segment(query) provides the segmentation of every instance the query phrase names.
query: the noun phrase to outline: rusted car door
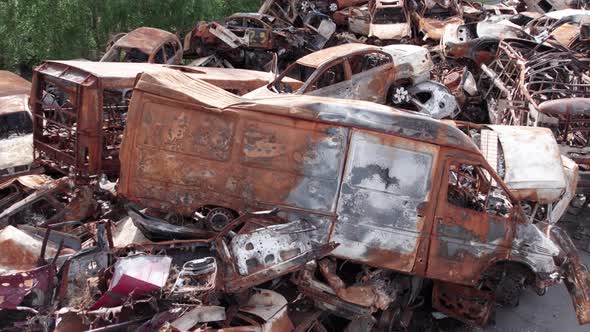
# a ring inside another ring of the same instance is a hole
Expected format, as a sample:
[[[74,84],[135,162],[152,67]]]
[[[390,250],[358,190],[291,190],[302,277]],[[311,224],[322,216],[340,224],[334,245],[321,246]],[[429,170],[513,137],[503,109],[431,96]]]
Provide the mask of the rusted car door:
[[[353,130],[337,208],[338,217],[331,240],[340,244],[332,253],[338,257],[364,263],[374,266],[406,272],[412,271],[419,247],[419,241],[425,220],[423,213],[430,204],[434,170],[439,149],[438,146],[393,136],[359,130]]]
[[[344,58],[323,66],[317,69],[315,73],[309,79],[302,88],[303,93],[308,95],[329,97],[349,99],[355,99],[352,89],[350,74],[350,68]]]
[[[431,278],[465,284],[473,284],[479,280],[481,274],[492,262],[508,258],[511,246],[512,204],[505,192],[490,175],[482,161],[466,158],[459,159],[449,154],[446,162],[436,207],[428,261],[427,276]]]
[[[394,78],[394,66],[392,57],[384,53],[374,51],[368,53],[353,55],[348,60],[351,70],[352,99],[358,99],[380,103],[384,103],[387,97],[387,93]]]

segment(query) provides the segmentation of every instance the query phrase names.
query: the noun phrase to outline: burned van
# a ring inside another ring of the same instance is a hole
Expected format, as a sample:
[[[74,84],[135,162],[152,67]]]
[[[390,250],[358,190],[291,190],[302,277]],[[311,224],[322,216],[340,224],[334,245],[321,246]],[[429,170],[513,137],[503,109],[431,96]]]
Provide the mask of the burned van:
[[[35,68],[33,75],[33,85],[30,103],[35,122],[33,133],[35,151],[39,157],[38,161],[65,174],[71,174],[81,178],[103,174],[117,176],[119,169],[119,147],[127,118],[127,110],[136,76],[141,72],[161,69],[163,65],[143,63],[123,63],[79,61],[48,61]],[[272,78],[271,74],[249,70],[217,68],[197,68],[174,66],[174,70],[185,71],[187,75],[205,80],[217,86],[237,94],[244,94],[264,85]]]
[[[470,138],[453,125],[416,114],[368,102],[299,95],[258,99],[244,99],[179,72],[161,71],[142,75],[135,86],[120,154],[121,170],[118,193],[132,202],[148,208],[192,217],[209,213],[226,218],[227,223],[215,225],[225,234],[233,228],[232,236],[216,238],[222,261],[235,263],[233,272],[241,277],[243,282],[268,275],[268,269],[284,274],[296,271],[292,264],[299,263],[299,272],[293,277],[301,292],[328,308],[353,317],[415,305],[424,278],[434,280],[433,305],[438,310],[468,322],[481,325],[487,323],[495,301],[513,305],[526,285],[543,294],[546,288],[564,279],[570,290],[580,323],[590,323],[590,275],[567,236],[553,225],[532,222],[526,217],[521,204]],[[234,229],[242,216],[265,210],[279,209],[271,220],[258,213],[256,222],[243,229]],[[357,283],[347,277],[348,270],[358,265]]]

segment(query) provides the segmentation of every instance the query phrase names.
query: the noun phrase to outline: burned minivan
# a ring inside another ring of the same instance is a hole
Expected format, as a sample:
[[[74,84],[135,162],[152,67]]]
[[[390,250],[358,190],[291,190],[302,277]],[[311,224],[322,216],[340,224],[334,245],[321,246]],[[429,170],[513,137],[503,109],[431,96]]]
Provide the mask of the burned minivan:
[[[231,230],[234,235],[216,237],[216,247],[223,261],[235,263],[231,272],[241,278],[242,285],[253,278],[266,278],[269,268],[280,275],[293,272],[292,264],[299,264],[301,270],[292,277],[302,293],[313,297],[316,304],[350,318],[390,310],[415,306],[424,278],[433,280],[432,303],[438,311],[473,324],[485,325],[496,302],[514,306],[524,287],[531,287],[539,293],[563,279],[570,290],[580,323],[590,323],[590,275],[567,236],[557,226],[527,219],[518,197],[514,195],[471,139],[453,125],[424,116],[368,102],[299,95],[260,99],[244,99],[179,72],[161,71],[142,75],[135,86],[120,154],[121,170],[118,193],[130,201],[153,210],[190,217],[209,214],[226,217],[226,223],[217,224],[223,235]],[[242,216],[270,209],[277,211],[271,220],[258,213],[255,222],[237,229]],[[347,277],[347,271],[357,266],[357,283]]]

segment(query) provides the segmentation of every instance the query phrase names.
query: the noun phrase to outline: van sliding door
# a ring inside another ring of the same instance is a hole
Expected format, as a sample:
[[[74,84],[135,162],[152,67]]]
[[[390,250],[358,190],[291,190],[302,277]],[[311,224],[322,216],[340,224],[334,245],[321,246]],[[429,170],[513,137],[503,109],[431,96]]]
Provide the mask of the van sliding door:
[[[420,234],[424,225],[423,217],[418,214],[419,206],[425,207],[430,198],[433,170],[438,150],[437,146],[394,136],[355,130],[352,135],[347,163],[337,208],[338,216],[332,240],[340,244],[333,253],[335,256],[375,266],[401,271],[412,271],[419,244]]]

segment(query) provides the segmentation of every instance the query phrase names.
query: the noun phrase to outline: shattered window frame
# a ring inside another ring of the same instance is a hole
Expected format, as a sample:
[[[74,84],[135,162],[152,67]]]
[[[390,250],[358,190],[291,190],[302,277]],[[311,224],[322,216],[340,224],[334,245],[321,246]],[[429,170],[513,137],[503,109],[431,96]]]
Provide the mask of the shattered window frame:
[[[511,218],[515,210],[514,208],[518,203],[495,177],[491,171],[481,164],[468,161],[450,160],[447,164],[445,171],[445,179],[447,179],[444,200],[447,204],[456,208],[465,209],[478,213],[499,217],[508,220]],[[502,201],[502,197],[506,210],[504,211],[499,210],[501,206],[497,201],[492,207],[492,197]],[[462,191],[464,197],[451,196],[452,192],[460,196]],[[458,199],[463,199],[463,203],[459,203]],[[462,188],[453,190],[453,187]],[[481,201],[482,196],[486,197]]]
[[[333,86],[337,84],[351,80],[350,69],[349,62],[345,59],[339,59],[339,60],[327,63],[317,68],[317,70],[309,78],[299,91],[303,91],[303,94],[310,93],[308,92],[317,91],[329,87]],[[331,69],[337,66],[342,66],[342,73],[343,77],[339,78],[337,73],[334,74],[335,78],[331,79],[329,84],[318,86],[317,82],[324,78],[324,75],[330,72]]]
[[[351,71],[351,78],[355,75],[361,74],[375,69],[381,67],[394,63],[392,55],[379,51],[372,51],[370,52],[353,54],[347,58]],[[358,57],[362,58],[362,64],[358,67],[358,61],[354,59]],[[381,59],[375,59],[375,57],[381,57]]]

